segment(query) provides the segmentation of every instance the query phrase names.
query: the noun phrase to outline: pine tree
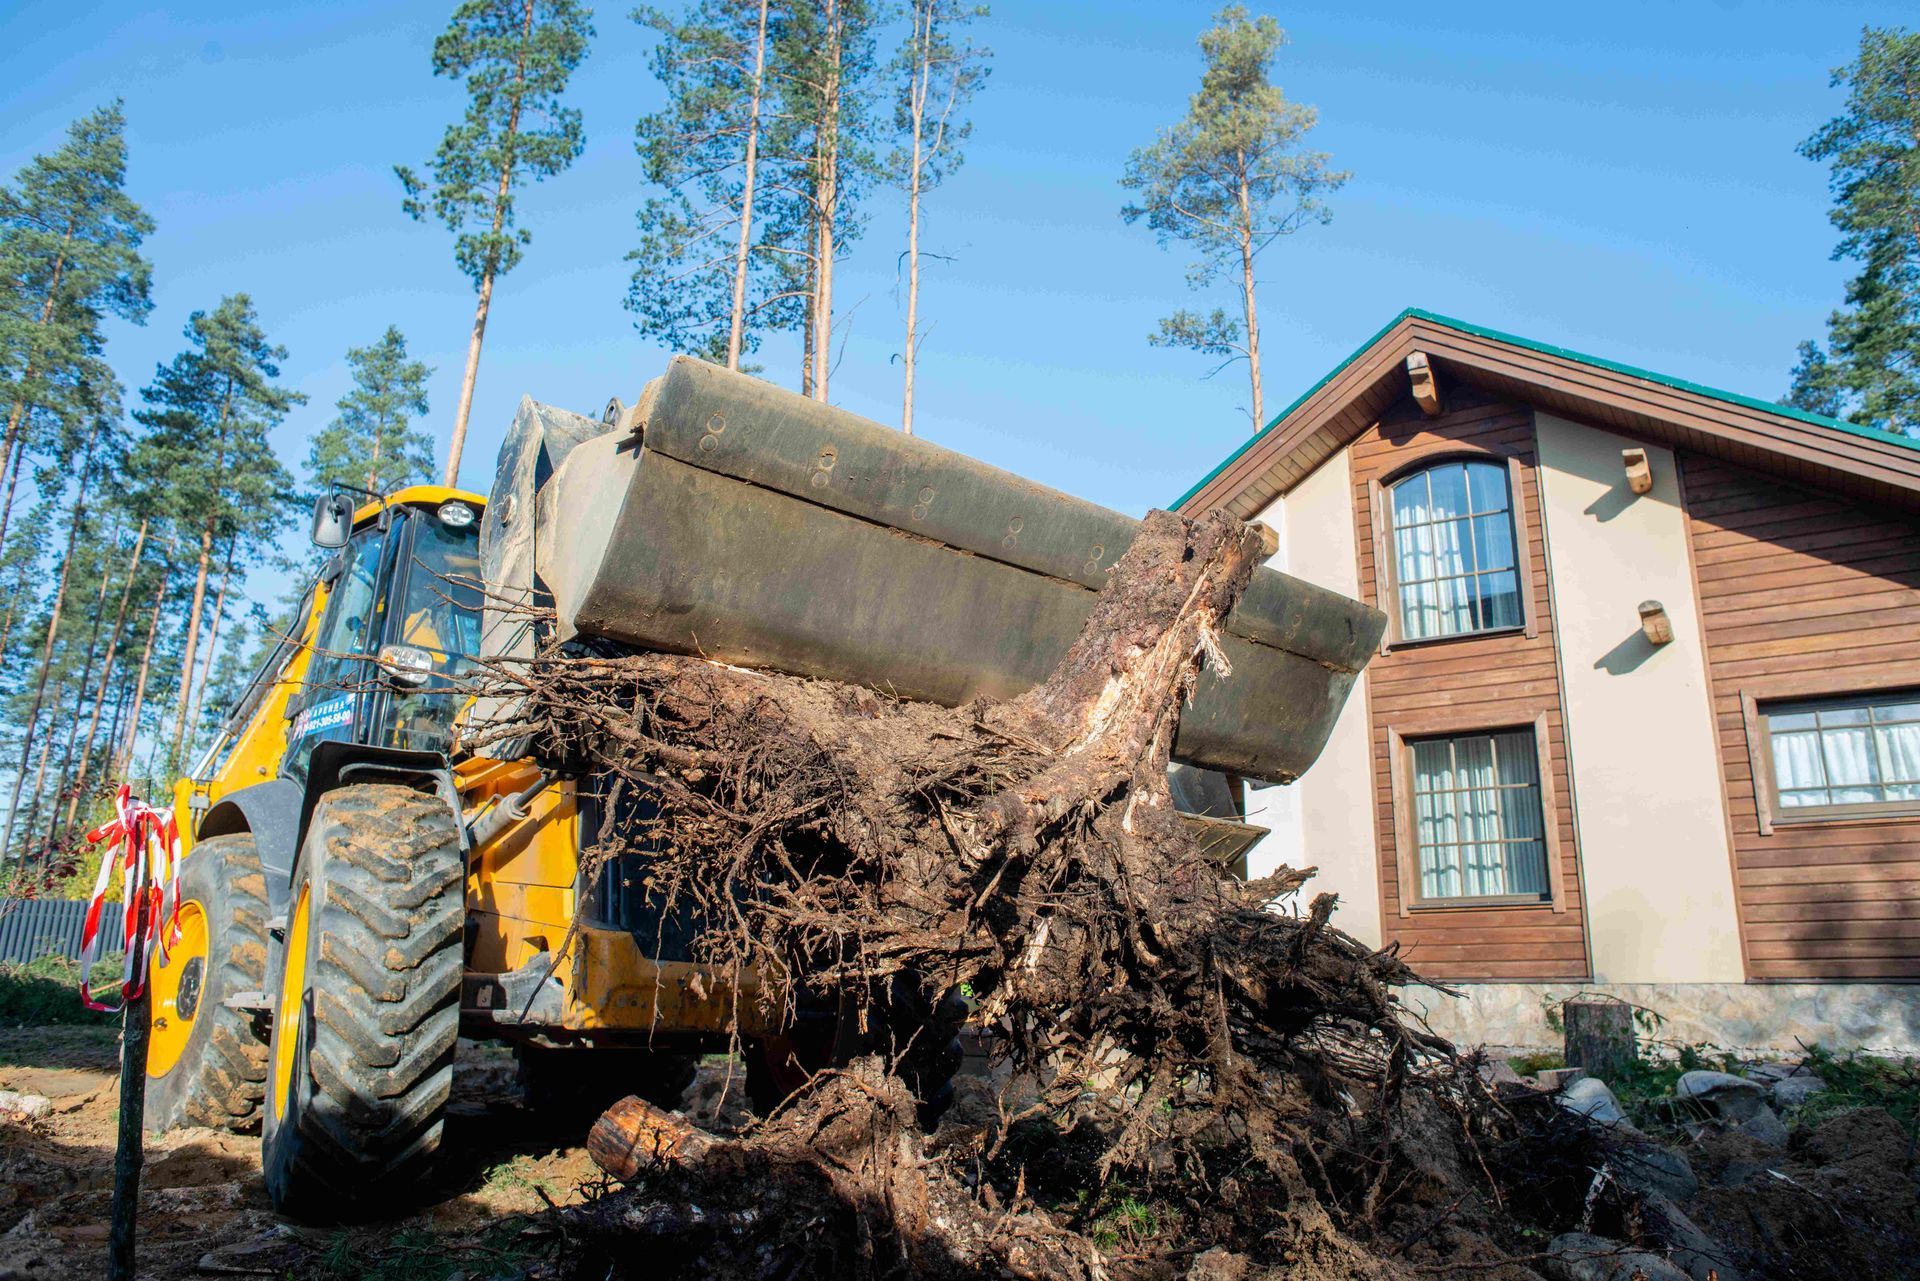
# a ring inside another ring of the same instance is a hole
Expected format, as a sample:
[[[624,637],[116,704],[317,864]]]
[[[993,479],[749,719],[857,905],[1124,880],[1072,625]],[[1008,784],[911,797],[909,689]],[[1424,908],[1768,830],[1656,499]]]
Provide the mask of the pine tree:
[[[901,82],[895,106],[895,129],[902,139],[889,164],[908,191],[907,284],[905,335],[902,357],[904,376],[902,430],[912,435],[917,361],[921,339],[918,324],[921,260],[920,235],[923,196],[959,168],[971,126],[960,114],[989,74],[987,50],[970,44],[965,28],[971,20],[987,17],[988,8],[949,0],[910,0],[911,33],[895,64]]]
[[[666,104],[637,121],[635,142],[648,182],[661,190],[639,210],[640,245],[626,256],[634,266],[626,303],[637,329],[671,348],[699,353],[737,370],[743,354],[756,349],[760,332],[783,318],[764,210],[779,188],[762,180],[762,149],[770,100],[769,50],[786,17],[766,0],[696,0],[682,18],[651,7],[634,11],[633,18],[662,37],[652,53],[653,70],[666,92]]]
[[[40,720],[53,668],[68,591],[74,580],[78,547],[86,526],[88,496],[102,477],[101,456],[112,451],[112,444],[101,439],[114,436],[120,411],[117,386],[87,388],[84,393],[93,403],[77,481],[77,492],[69,514],[65,542],[48,610],[43,645],[37,659],[37,672],[23,717],[21,756],[13,779],[12,792],[4,828],[0,828],[0,852],[10,851],[21,804],[22,790],[41,726]],[[37,808],[51,735],[38,738],[41,750],[32,797]],[[56,688],[52,707],[59,707],[60,691]]]
[[[408,359],[406,340],[397,328],[390,326],[376,343],[347,351],[355,387],[337,402],[337,417],[312,438],[305,466],[310,487],[320,493],[336,482],[381,494],[431,478],[433,443],[425,433],[413,429],[412,421],[429,413],[427,381],[432,371],[424,363]]]
[[[1216,25],[1198,39],[1207,69],[1183,119],[1130,156],[1121,185],[1139,196],[1121,211],[1128,224],[1144,219],[1163,247],[1176,240],[1191,244],[1200,256],[1187,277],[1195,289],[1212,284],[1223,272],[1237,268],[1241,303],[1239,319],[1218,308],[1208,317],[1184,308],[1163,319],[1151,345],[1189,348],[1223,359],[1215,371],[1241,358],[1248,362],[1251,392],[1250,416],[1256,429],[1265,423],[1255,262],[1277,239],[1330,216],[1321,198],[1346,182],[1348,173],[1330,170],[1326,153],[1304,150],[1301,144],[1318,120],[1315,108],[1291,102],[1271,80],[1272,65],[1287,36],[1271,17],[1252,18],[1244,7],[1232,3],[1215,14]]]
[[[1833,71],[1832,85],[1849,87],[1846,109],[1800,145],[1801,154],[1830,166],[1834,207],[1829,217],[1842,234],[1832,257],[1860,263],[1861,271],[1846,285],[1846,305],[1829,315],[1826,349],[1811,341],[1802,343],[1787,403],[1863,424],[1920,436],[1920,34],[1899,29],[1865,28],[1856,60]]]
[[[591,12],[574,0],[467,0],[455,11],[450,26],[435,42],[432,59],[435,75],[465,79],[470,101],[465,117],[448,129],[424,179],[403,165],[395,170],[406,192],[405,211],[420,221],[430,212],[456,234],[455,257],[477,289],[478,299],[444,477],[447,486],[456,484],[495,281],[518,263],[531,234],[516,227],[514,189],[530,178],[537,181],[562,173],[584,149],[584,128],[579,111],[560,105],[568,79],[586,55],[592,34]]]
[[[886,14],[873,0],[816,0],[794,7],[775,44],[780,71],[780,116],[772,132],[773,152],[785,162],[782,192],[788,196],[769,231],[769,240],[785,246],[778,294],[798,296],[804,302],[802,391],[823,402],[829,398],[835,306],[835,267],[865,226],[859,207],[880,169],[873,147],[881,65],[875,53],[876,33]]]
[[[117,662],[121,654],[123,633],[128,621],[128,612],[140,574],[151,522],[142,515],[131,549],[128,554],[112,622],[107,632],[107,646],[97,684],[91,694],[91,708],[80,749],[78,772],[67,808],[65,821],[70,837],[76,822],[92,768],[95,747],[107,703],[115,682]]]
[[[270,342],[260,327],[249,296],[239,293],[225,298],[213,312],[194,312],[185,329],[190,346],[157,372],[154,381],[142,394],[148,407],[134,415],[149,430],[134,451],[131,473],[147,479],[146,502],[164,514],[198,556],[179,672],[180,686],[168,761],[179,764],[185,748],[194,672],[210,574],[218,548],[233,540],[244,559],[279,528],[293,482],[273,452],[267,433],[306,397],[275,384],[286,350]]]
[[[103,345],[99,324],[107,314],[142,324],[150,310],[150,267],[137,250],[154,223],[123,190],[126,160],[124,115],[117,101],[73,123],[62,148],[32,161],[0,195],[0,368],[0,402],[6,405],[6,424],[0,446],[0,544],[5,542],[20,474],[37,443],[84,420],[91,409],[86,392],[112,380],[98,359]]]

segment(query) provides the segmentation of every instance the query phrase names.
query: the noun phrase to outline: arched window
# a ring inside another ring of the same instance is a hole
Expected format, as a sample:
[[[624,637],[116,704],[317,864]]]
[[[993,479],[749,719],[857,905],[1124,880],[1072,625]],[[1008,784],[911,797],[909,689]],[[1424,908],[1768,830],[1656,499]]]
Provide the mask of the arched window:
[[[1399,638],[1410,641],[1523,626],[1523,617],[1508,469],[1503,463],[1453,459],[1440,462],[1399,479],[1389,489],[1394,582],[1398,594]]]

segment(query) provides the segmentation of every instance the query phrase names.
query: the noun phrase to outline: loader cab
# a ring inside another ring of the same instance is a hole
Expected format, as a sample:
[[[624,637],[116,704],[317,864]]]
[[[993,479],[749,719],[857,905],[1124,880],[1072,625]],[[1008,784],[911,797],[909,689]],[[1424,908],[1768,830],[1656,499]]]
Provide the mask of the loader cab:
[[[482,593],[479,584],[479,527],[483,501],[476,495],[437,486],[412,486],[364,505],[347,520],[342,494],[331,495],[316,506],[314,542],[335,552],[321,576],[327,591],[302,689],[288,702],[287,750],[279,774],[304,785],[315,745],[328,740],[413,751],[447,752],[455,718],[466,697],[459,688],[480,647]]]

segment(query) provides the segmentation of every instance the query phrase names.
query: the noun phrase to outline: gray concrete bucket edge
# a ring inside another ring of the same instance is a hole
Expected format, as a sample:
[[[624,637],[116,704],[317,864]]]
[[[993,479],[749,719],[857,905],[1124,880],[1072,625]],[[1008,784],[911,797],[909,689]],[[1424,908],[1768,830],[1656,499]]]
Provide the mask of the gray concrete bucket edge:
[[[826,404],[689,357],[678,357],[611,426],[525,399],[504,445],[482,533],[482,568],[491,590],[509,599],[551,598],[563,640],[578,634],[756,668],[858,684],[898,697],[954,706],[979,696],[1011,697],[1044,680],[1081,631],[1107,572],[1127,547],[1139,522]],[[1316,759],[1385,625],[1380,612],[1341,595],[1263,567],[1230,617],[1221,642],[1232,674],[1204,673],[1183,716],[1174,756],[1187,763],[1271,782],[1293,781]],[[524,621],[490,608],[486,652],[532,656]]]

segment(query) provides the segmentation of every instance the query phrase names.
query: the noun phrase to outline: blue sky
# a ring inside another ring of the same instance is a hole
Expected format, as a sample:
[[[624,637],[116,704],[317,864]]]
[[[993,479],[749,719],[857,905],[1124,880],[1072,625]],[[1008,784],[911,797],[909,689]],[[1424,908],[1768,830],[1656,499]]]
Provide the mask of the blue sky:
[[[1434,5],[1265,4],[1292,35],[1276,79],[1322,115],[1314,141],[1355,177],[1332,201],[1334,220],[1280,244],[1261,261],[1267,405],[1280,408],[1409,304],[1764,398],[1783,392],[1798,340],[1819,334],[1848,272],[1831,261],[1826,173],[1793,149],[1841,103],[1827,72],[1850,57],[1862,25],[1910,20],[1906,4],[1695,3]],[[434,370],[431,430],[444,439],[457,394],[473,298],[443,229],[406,220],[391,165],[424,162],[463,103],[458,85],[431,76],[428,51],[452,4],[168,5],[7,0],[1,51],[0,172],[56,145],[68,121],[117,93],[130,116],[130,190],[154,216],[155,314],[144,329],[116,325],[108,351],[132,393],[177,349],[187,313],[248,290],[272,336],[289,348],[284,379],[310,396],[277,438],[291,465],[348,385],[344,352],[397,323]],[[1156,318],[1177,306],[1234,302],[1187,292],[1184,257],[1119,219],[1124,158],[1185,108],[1213,4],[999,0],[981,35],[997,52],[964,167],[930,202],[925,243],[952,260],[928,266],[918,428],[930,439],[1130,513],[1172,501],[1247,436],[1245,379],[1236,368],[1205,381],[1206,358],[1147,346]],[[501,436],[522,394],[591,413],[615,393],[630,400],[668,354],[639,337],[622,307],[642,181],[631,144],[634,118],[659,102],[646,62],[649,35],[608,4],[572,99],[584,111],[589,145],[575,168],[522,197],[533,245],[497,291],[462,478],[484,491]],[[899,418],[901,200],[884,190],[871,201],[871,227],[836,281],[846,345],[833,384],[836,402],[889,423]],[[797,349],[767,346],[767,376],[794,385]],[[278,589],[256,575],[256,598]]]

